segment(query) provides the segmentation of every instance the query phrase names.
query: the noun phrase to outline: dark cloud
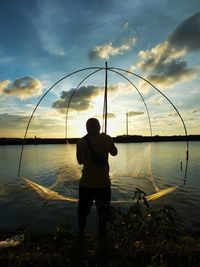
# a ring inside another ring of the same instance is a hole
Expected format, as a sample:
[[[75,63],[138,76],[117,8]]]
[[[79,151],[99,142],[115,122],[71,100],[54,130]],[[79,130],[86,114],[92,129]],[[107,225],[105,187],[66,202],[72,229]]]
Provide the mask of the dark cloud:
[[[91,86],[82,86],[77,90],[71,100],[70,104],[70,108],[77,111],[83,111],[89,109],[91,106],[91,99],[97,96],[102,92],[102,88],[101,87]],[[68,105],[69,101],[70,98],[74,91],[74,89],[70,89],[72,90],[62,92],[59,100],[55,101],[52,106],[52,107],[57,109],[62,112],[66,112],[66,109]]]
[[[188,52],[194,52],[200,50],[200,12],[190,17],[186,20],[181,23],[171,34],[167,40],[161,43],[149,50],[139,52],[139,56],[140,60],[138,61],[137,66],[146,73],[148,73],[148,79],[158,85],[167,87],[172,85],[178,82],[184,82],[193,79],[197,73],[195,69],[187,66],[187,62],[182,59],[186,54]]]
[[[32,77],[22,77],[24,78],[17,79],[13,82],[7,80],[3,81],[0,82],[0,93],[3,93],[7,95],[13,95],[17,97],[22,100],[32,97],[36,97],[42,94],[42,84],[39,80],[31,78]]]
[[[160,68],[157,68],[154,73],[149,75],[149,79],[157,84],[168,87],[169,86],[174,84],[178,82],[185,81],[189,80],[196,76],[196,72],[194,69],[190,68],[187,67],[187,63],[184,61],[177,60],[175,59],[159,65]]]
[[[200,12],[198,12],[187,19],[181,23],[169,37],[169,42],[171,46],[176,48],[177,49],[186,49],[187,51],[191,51],[191,52],[200,50]]]
[[[77,90],[72,88],[71,90],[62,92],[60,98],[52,104],[52,107],[58,109],[61,113],[65,113],[71,96],[74,93],[70,103],[70,109],[72,109],[76,111],[84,111],[89,109],[92,108],[92,102],[91,104],[92,99],[99,95],[103,95],[104,91],[104,87],[99,87],[91,85],[87,85],[89,86],[83,86],[81,87]],[[113,95],[128,93],[132,90],[132,86],[125,84],[120,83],[116,85],[110,85],[108,88],[108,95],[111,94],[115,94]],[[76,90],[75,94],[74,90]]]

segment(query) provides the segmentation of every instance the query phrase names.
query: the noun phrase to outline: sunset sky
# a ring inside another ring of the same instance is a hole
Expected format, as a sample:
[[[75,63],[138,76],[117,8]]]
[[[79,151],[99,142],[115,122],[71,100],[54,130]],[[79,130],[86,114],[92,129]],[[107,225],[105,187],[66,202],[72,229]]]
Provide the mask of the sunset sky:
[[[23,137],[30,116],[35,106],[46,91],[61,78],[73,72],[84,68],[97,67],[104,68],[106,60],[109,67],[121,68],[140,75],[149,81],[171,100],[178,110],[183,118],[189,134],[200,134],[200,1],[196,0],[129,0],[123,1],[111,0],[1,0],[0,19],[0,137]],[[182,123],[174,108],[163,96],[141,79],[121,72],[127,79],[118,74],[108,71],[108,134],[114,136],[126,133],[126,112],[129,116],[129,134],[149,135],[149,124],[145,106],[140,95],[128,79],[137,87],[144,99],[150,114],[153,135],[174,135],[185,134]],[[89,69],[70,76],[59,83],[44,97],[34,115],[28,133],[28,137],[65,137],[66,106],[73,91],[83,79],[96,70]],[[68,137],[79,137],[85,133],[85,122],[90,117],[97,117],[102,123],[103,100],[105,77],[105,71],[101,70],[83,81],[72,99],[68,116]]]

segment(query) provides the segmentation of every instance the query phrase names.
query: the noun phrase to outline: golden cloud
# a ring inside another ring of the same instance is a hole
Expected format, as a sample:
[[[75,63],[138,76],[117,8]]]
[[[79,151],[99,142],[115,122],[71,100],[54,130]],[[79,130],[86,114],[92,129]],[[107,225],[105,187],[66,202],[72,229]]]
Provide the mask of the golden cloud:
[[[130,39],[125,43],[118,47],[114,47],[112,43],[112,42],[98,46],[95,47],[90,53],[90,58],[95,58],[108,59],[112,56],[114,56],[118,55],[123,54],[129,50],[130,50],[132,46],[136,43],[136,39],[135,38],[131,38],[133,39]]]
[[[4,81],[0,81],[0,93],[1,95],[4,91],[4,89],[8,87],[8,86],[11,82],[8,80],[2,80]]]

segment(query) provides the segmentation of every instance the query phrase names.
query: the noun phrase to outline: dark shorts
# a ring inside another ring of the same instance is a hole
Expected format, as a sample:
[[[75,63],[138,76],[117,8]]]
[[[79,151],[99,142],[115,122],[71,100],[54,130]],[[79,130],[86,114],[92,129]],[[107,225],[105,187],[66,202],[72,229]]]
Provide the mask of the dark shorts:
[[[110,207],[111,193],[111,189],[110,187],[102,188],[87,188],[79,186],[79,196],[78,211],[78,215],[88,215],[93,204],[93,201],[95,201],[95,206],[96,204],[98,214],[103,213],[108,211]]]

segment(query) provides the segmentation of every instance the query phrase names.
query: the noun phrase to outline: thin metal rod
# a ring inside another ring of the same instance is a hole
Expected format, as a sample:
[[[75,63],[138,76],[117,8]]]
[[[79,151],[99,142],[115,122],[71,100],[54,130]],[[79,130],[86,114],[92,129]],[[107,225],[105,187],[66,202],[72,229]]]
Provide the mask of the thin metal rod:
[[[108,69],[107,66],[107,62],[105,62],[105,85],[104,100],[104,104],[103,113],[104,129],[105,135],[107,132],[107,73]]]
[[[129,135],[128,128],[128,111],[126,114],[126,135],[128,136]]]

